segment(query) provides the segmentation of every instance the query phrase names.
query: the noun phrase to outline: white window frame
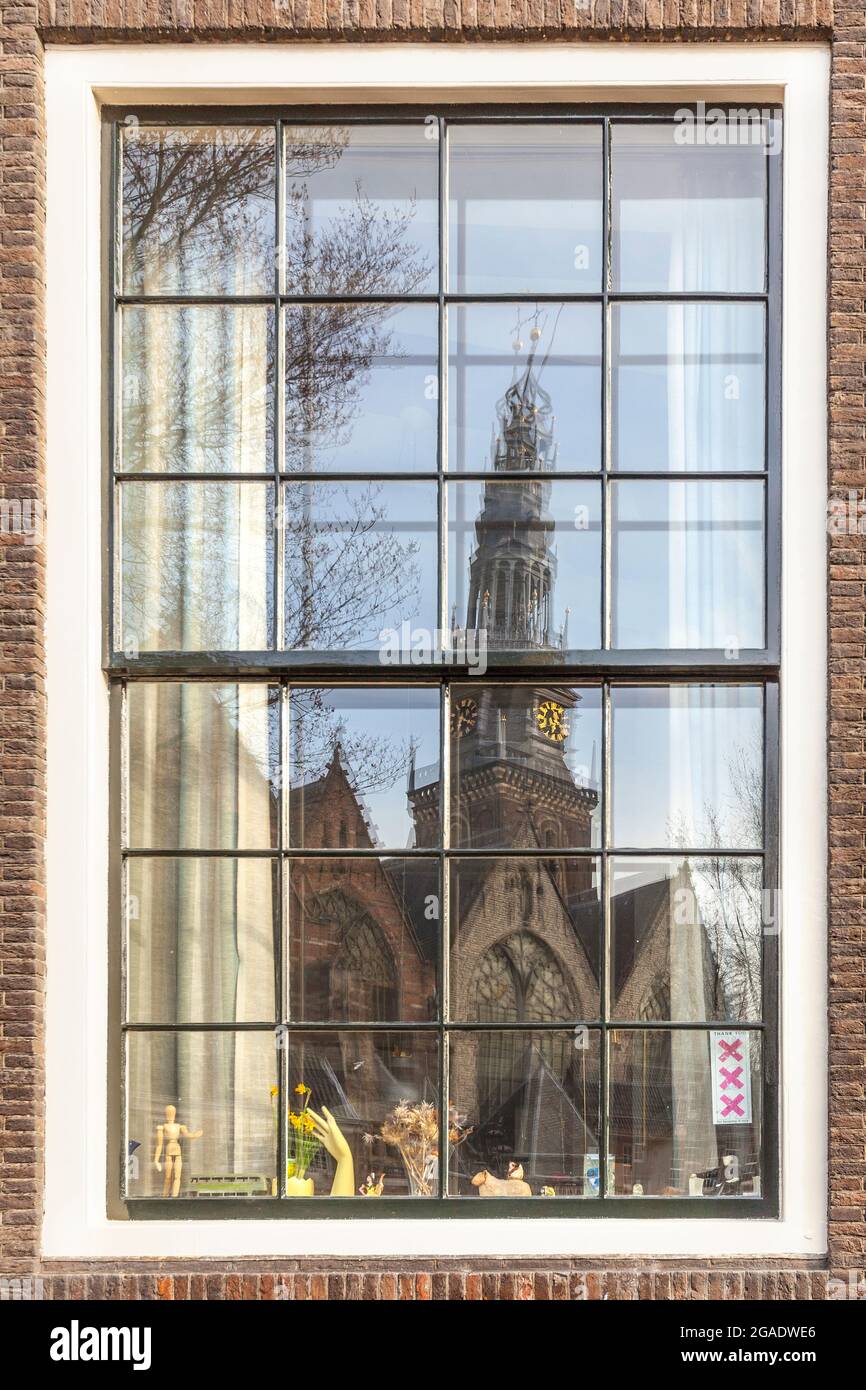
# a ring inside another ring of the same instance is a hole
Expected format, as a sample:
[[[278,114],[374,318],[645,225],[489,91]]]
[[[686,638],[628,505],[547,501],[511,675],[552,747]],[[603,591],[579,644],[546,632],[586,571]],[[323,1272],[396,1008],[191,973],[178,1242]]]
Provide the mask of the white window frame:
[[[47,560],[48,740],[46,1160],[43,1253],[46,1257],[548,1256],[747,1257],[822,1256],[827,1250],[827,774],[826,770],[827,440],[826,282],[830,48],[820,44],[503,44],[240,44],[48,47],[45,54],[48,145],[47,278]],[[433,101],[709,101],[737,105],[784,104],[783,233],[783,527],[780,812],[781,1216],[777,1219],[481,1219],[153,1221],[110,1220],[107,1215],[108,1015],[108,684],[102,669],[103,575],[102,390],[107,348],[103,338],[100,106],[422,102]]]

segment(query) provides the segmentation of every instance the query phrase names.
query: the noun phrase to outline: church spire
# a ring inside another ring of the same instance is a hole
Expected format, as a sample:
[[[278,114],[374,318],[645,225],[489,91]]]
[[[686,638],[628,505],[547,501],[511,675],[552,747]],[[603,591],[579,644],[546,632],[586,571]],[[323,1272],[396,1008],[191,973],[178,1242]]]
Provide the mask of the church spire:
[[[492,474],[485,484],[482,508],[475,524],[476,548],[471,560],[467,628],[487,631],[488,647],[502,649],[551,648],[557,645],[552,620],[556,560],[552,547],[553,520],[549,513],[550,477],[555,458],[552,400],[540,383],[542,367],[535,362],[543,330],[536,324],[530,332],[531,345],[522,371],[517,367],[517,356],[524,348],[519,336],[514,340],[515,368],[512,382],[497,405],[491,445]]]

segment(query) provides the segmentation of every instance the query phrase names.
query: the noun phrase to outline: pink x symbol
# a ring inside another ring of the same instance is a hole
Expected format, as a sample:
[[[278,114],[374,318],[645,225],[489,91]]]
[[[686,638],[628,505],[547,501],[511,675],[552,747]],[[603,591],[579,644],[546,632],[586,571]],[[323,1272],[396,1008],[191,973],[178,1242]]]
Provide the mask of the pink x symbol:
[[[725,1067],[720,1067],[720,1074],[723,1079],[721,1083],[721,1089],[726,1089],[728,1085],[732,1085],[738,1088],[742,1088],[741,1076],[743,1068],[741,1066],[729,1072]]]
[[[744,1114],[742,1109],[743,1095],[733,1097],[723,1097],[721,1098],[725,1107],[722,1113],[723,1118],[733,1113],[740,1116]]]
[[[742,1039],[736,1039],[730,1044],[723,1039],[719,1039],[720,1055],[720,1061],[733,1060],[738,1061],[742,1061],[742,1053],[738,1050],[742,1045]]]

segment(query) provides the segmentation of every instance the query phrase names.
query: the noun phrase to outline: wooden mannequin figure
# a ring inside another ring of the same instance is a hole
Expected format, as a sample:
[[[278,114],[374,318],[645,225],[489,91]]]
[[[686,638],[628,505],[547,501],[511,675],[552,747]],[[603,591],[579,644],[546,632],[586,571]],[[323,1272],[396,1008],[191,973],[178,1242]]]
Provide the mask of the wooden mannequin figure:
[[[157,1126],[157,1136],[154,1163],[158,1172],[163,1172],[162,1156],[165,1151],[165,1174],[163,1184],[163,1197],[177,1198],[180,1190],[183,1162],[180,1139],[196,1139],[203,1136],[203,1130],[191,1131],[185,1125],[176,1123],[176,1107],[170,1104],[165,1106],[165,1122]]]

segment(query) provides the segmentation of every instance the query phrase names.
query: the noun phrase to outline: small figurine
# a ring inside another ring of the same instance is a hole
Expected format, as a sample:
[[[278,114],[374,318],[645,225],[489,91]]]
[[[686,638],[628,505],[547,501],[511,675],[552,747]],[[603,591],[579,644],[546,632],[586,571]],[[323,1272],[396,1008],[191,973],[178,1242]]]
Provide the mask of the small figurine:
[[[507,1177],[508,1180],[522,1180],[524,1177],[524,1170],[522,1165],[511,1161],[508,1166]]]
[[[180,1190],[183,1162],[181,1139],[193,1140],[202,1137],[204,1130],[190,1131],[186,1125],[176,1123],[176,1107],[170,1104],[165,1106],[165,1122],[157,1126],[157,1138],[154,1163],[158,1172],[163,1172],[162,1156],[165,1151],[165,1173],[163,1185],[163,1197],[177,1198]]]
[[[542,1197],[549,1198],[556,1197],[555,1189],[549,1185],[545,1185],[541,1187],[539,1195]]]
[[[532,1193],[528,1183],[520,1177],[511,1176],[503,1180],[490,1175],[487,1170],[482,1170],[471,1179],[472,1185],[476,1187],[481,1197],[518,1197],[522,1196],[531,1197]],[[523,1169],[517,1165],[522,1176]]]
[[[385,1176],[383,1171],[377,1180],[375,1173],[368,1174],[365,1183],[360,1186],[359,1191],[362,1196],[367,1197],[381,1197],[383,1192]]]

